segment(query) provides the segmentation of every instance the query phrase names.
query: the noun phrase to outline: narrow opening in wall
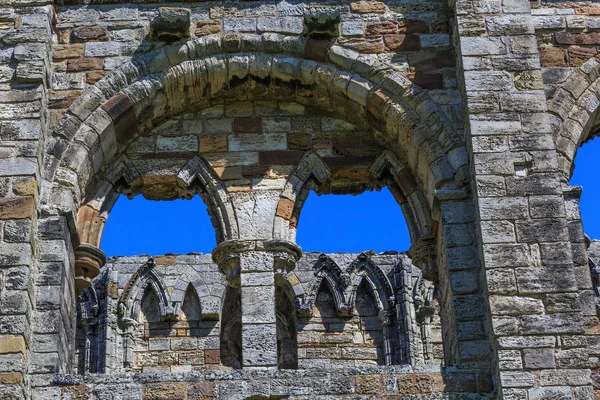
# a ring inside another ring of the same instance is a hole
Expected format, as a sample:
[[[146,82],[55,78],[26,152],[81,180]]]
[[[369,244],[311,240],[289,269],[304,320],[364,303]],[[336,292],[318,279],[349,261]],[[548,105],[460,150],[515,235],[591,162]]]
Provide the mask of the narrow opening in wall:
[[[576,157],[574,161],[575,166],[571,180],[570,185],[583,187],[580,202],[580,206],[581,218],[583,223],[584,231],[591,239],[600,239],[600,214],[597,209],[598,199],[600,196],[600,185],[597,174],[599,165],[598,158],[600,155],[600,138],[597,137],[587,142],[578,149]]]
[[[377,252],[383,252],[391,250],[403,251],[408,249],[411,243],[407,225],[400,207],[387,187],[379,191],[365,192],[359,195],[318,195],[314,192],[310,193],[302,210],[297,232],[297,241],[304,251],[335,252],[361,252],[367,250],[373,250]]]
[[[157,255],[169,253],[185,254],[191,252],[210,253],[216,245],[216,236],[205,204],[199,196],[195,196],[190,200],[182,200],[162,201],[148,200],[139,195],[130,200],[122,194],[115,204],[107,220],[102,237],[101,248],[108,256],[120,255],[125,256],[144,254]]]

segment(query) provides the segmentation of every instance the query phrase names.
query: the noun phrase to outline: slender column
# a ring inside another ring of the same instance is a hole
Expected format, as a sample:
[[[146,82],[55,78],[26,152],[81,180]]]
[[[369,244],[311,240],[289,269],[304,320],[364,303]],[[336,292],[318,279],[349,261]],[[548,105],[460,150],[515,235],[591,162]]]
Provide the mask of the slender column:
[[[229,241],[221,244],[213,252],[213,259],[227,278],[230,285],[241,289],[242,357],[243,368],[277,368],[277,347],[276,315],[275,292],[275,280],[278,275],[285,275],[294,268],[296,261],[300,258],[301,250],[296,244],[284,241]]]

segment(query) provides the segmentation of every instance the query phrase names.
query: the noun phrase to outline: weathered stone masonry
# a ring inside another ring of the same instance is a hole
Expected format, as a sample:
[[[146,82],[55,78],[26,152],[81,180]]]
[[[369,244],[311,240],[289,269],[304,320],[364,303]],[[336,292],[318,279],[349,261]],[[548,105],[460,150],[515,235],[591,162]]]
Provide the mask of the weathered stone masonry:
[[[3,0],[0,13],[0,398],[191,399],[299,398],[528,399],[592,399],[599,386],[598,245],[585,237],[578,204],[581,188],[567,186],[578,146],[598,134],[600,13],[594,3],[530,2],[521,0],[445,1],[271,1],[162,3],[93,1]],[[387,186],[394,194],[409,226],[412,244],[407,253],[303,254],[295,241],[303,205],[310,192],[357,194]],[[218,243],[213,253],[106,258],[99,248],[104,224],[120,194],[163,201],[200,195],[207,205]]]

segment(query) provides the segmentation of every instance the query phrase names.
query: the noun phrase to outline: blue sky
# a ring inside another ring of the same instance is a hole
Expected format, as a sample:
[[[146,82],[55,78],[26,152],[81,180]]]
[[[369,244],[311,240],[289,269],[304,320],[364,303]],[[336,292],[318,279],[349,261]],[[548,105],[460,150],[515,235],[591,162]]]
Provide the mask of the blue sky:
[[[304,251],[345,252],[407,250],[410,244],[407,228],[400,208],[389,191],[385,189],[379,192],[367,192],[358,196],[310,194],[302,212],[297,237],[297,241]],[[180,253],[195,252],[210,253],[216,244],[216,240],[206,207],[197,195],[191,200],[159,201],[147,201],[140,195],[131,200],[121,196],[115,205],[106,224],[101,247],[108,256],[120,255]],[[576,160],[576,167],[570,184],[584,186],[581,204],[585,232],[593,239],[600,238],[600,212],[593,206],[600,198],[600,181],[595,174],[600,154],[600,138],[580,147]]]

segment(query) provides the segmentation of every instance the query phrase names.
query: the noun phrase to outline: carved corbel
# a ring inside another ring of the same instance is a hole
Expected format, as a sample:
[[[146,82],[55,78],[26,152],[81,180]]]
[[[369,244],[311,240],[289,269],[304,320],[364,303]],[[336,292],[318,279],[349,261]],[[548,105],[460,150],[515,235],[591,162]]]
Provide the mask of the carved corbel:
[[[106,264],[106,257],[105,253],[95,246],[88,244],[82,244],[75,249],[75,291],[76,295],[80,295],[84,289],[90,286],[92,279],[99,275],[100,269]]]
[[[413,264],[421,270],[424,278],[431,281],[436,282],[438,281],[438,270],[436,260],[436,241],[435,237],[431,235],[421,236],[411,247],[408,252],[408,254]]]

